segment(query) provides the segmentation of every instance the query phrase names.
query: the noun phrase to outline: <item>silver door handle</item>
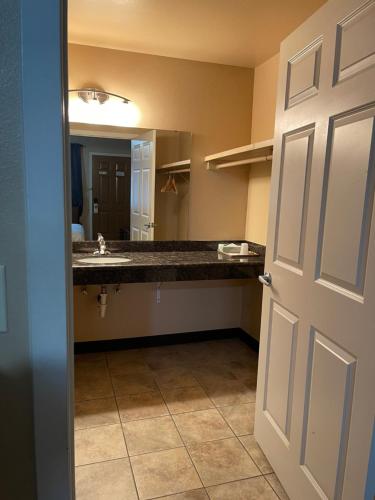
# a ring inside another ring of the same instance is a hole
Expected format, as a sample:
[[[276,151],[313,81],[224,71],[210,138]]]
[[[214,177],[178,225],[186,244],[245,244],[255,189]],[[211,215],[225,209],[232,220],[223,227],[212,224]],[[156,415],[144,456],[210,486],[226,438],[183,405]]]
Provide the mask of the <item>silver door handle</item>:
[[[270,273],[267,272],[263,275],[258,276],[258,280],[264,285],[269,287],[270,286],[272,285],[272,278]]]

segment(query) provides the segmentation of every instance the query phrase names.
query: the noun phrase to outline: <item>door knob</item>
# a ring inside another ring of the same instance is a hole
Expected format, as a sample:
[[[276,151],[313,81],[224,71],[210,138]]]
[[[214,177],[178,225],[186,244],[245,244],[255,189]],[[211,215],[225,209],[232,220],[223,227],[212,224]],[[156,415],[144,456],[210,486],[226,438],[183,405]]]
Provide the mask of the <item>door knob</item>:
[[[156,224],[152,222],[144,224],[144,227],[148,229],[155,228]]]
[[[272,285],[272,278],[270,273],[267,272],[262,275],[259,276],[258,279],[263,285],[268,286],[268,287]]]

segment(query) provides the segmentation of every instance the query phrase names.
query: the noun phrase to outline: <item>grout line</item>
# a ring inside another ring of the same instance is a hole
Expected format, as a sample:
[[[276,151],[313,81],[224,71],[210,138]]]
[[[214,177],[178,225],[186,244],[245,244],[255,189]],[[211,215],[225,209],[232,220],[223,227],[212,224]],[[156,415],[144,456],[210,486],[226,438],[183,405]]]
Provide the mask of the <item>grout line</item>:
[[[193,460],[192,459],[188,449],[176,424],[173,418],[173,416],[169,409],[165,399],[162,393],[161,392],[162,398],[167,407],[170,414],[170,416],[173,422],[177,432],[180,437],[181,441],[184,443],[184,447],[192,465],[201,483],[202,487],[204,487],[204,484],[200,475],[197,469]]]
[[[144,417],[135,419],[127,420],[126,421],[120,420],[120,423],[123,424],[134,422],[142,420],[150,420],[167,416],[175,417],[188,414],[201,412],[203,411],[216,410],[217,412],[217,408],[204,408],[197,410],[193,410],[184,412],[176,413],[171,413],[167,406],[168,414],[158,415],[157,415],[150,417]],[[221,417],[225,420],[223,416],[218,412]],[[241,435],[249,435],[249,433],[246,433]],[[112,424],[102,424],[105,425],[114,425]],[[93,426],[96,427],[102,427],[100,426]],[[232,432],[235,432],[232,430],[231,428]],[[226,420],[225,423],[227,423]],[[121,415],[120,418],[121,420]]]
[[[121,429],[124,441],[126,451],[128,456],[129,464],[130,469],[133,480],[135,490],[138,500],[140,499],[140,495],[139,494],[131,461],[127,444],[123,426],[121,420],[120,412],[116,397],[115,396],[115,401],[118,415],[120,422]],[[106,352],[105,356],[106,364],[108,372],[109,372],[109,371],[108,356]],[[110,374],[109,375],[112,388],[114,392],[114,388],[112,378]]]
[[[196,488],[188,490],[186,490],[182,492],[174,493],[166,495],[163,495],[155,497],[150,498],[149,500],[155,500],[162,499],[166,498],[166,499],[174,497],[177,495],[182,495],[186,493],[190,493],[202,490],[206,490],[205,487],[199,487],[201,488]],[[208,493],[206,491],[207,495],[208,497]]]
[[[149,455],[162,452],[176,450],[184,448],[186,448],[186,447],[182,441],[182,444],[179,446],[175,446],[171,448],[167,448],[159,449],[151,451],[140,453],[133,455],[129,456],[129,459],[137,458],[141,456]]]
[[[140,498],[135,478],[131,459],[140,456],[169,450],[185,448],[191,463],[197,474],[202,484],[202,488],[195,488],[195,490],[203,489],[209,497],[207,489],[204,485],[201,477],[189,452],[188,445],[203,445],[209,442],[221,441],[227,439],[237,439],[241,446],[252,461],[259,472],[259,475],[250,477],[245,479],[250,479],[253,477],[265,477],[266,475],[262,473],[234,431],[232,427],[221,412],[219,408],[247,405],[256,403],[253,401],[222,405],[217,405],[209,396],[207,386],[203,385],[193,374],[194,369],[187,366],[182,363],[182,367],[192,374],[197,381],[197,385],[191,385],[184,387],[163,388],[156,380],[158,370],[153,370],[147,361],[146,364],[151,371],[151,376],[155,385],[155,389],[129,394],[117,394],[114,390],[113,380],[111,371],[109,367],[108,356],[109,353],[104,353],[106,369],[109,378],[113,393],[109,396],[104,396],[76,401],[78,403],[101,399],[115,399],[119,422],[121,426],[126,450],[128,457],[113,459],[95,463],[103,463],[127,458],[128,460],[138,498]],[[164,416],[170,416],[183,445],[178,447],[144,453],[136,455],[130,456],[124,431],[124,423],[148,419],[160,418]],[[220,415],[231,430],[234,435],[230,437],[200,442],[186,444],[175,422],[175,416],[209,410],[215,409]],[[119,406],[117,399],[128,396],[135,396],[149,393],[159,393],[167,409],[167,414],[153,417],[148,417],[122,421]],[[187,389],[192,387],[199,387],[214,407],[176,413],[172,413],[161,390],[166,390]],[[219,484],[224,484],[236,482],[242,480],[233,480]],[[81,430],[101,427],[103,426],[96,426],[76,430]],[[235,377],[234,381],[244,383]],[[137,373],[129,372],[129,375],[137,375]],[[106,425],[118,425],[118,421],[116,424],[103,424]],[[86,464],[76,467],[81,467],[92,464]],[[266,478],[273,491],[272,486]],[[162,498],[160,496],[152,498]],[[267,473],[268,476],[273,473]],[[248,435],[249,433],[240,435]],[[173,496],[173,494],[167,496]]]
[[[77,404],[93,401],[95,401],[103,399],[111,399],[115,397],[115,395],[114,393],[109,396],[103,396],[95,397],[87,399],[75,399],[74,403]]]
[[[87,464],[75,465],[75,469],[92,465],[102,464],[110,462],[113,462],[121,460],[127,460],[129,463],[130,465],[130,458],[127,456],[123,456],[125,457],[121,457],[109,459],[101,461],[97,461],[88,463]]]
[[[263,476],[266,480],[269,485],[274,492],[278,499],[281,500],[281,497],[280,497],[270,481],[266,478],[268,477],[266,476],[274,474],[277,477],[275,473],[274,472],[272,473],[268,473]]]
[[[108,423],[104,424],[91,426],[79,428],[74,428],[74,432],[88,430],[95,429],[117,425],[121,425],[121,421],[113,423]]]
[[[260,468],[253,458],[250,453],[246,448],[242,442],[239,438],[240,437],[236,436],[237,439],[251,460],[254,464],[255,466],[259,471],[262,476],[264,475],[261,470]]]
[[[248,432],[242,433],[240,434],[236,433],[234,429],[231,425],[229,421],[225,416],[221,413],[220,408],[217,408],[218,411],[227,424],[231,429],[236,436],[239,437],[245,436],[248,435],[254,435],[254,429],[252,433]],[[240,405],[232,405],[235,406],[242,406]],[[250,403],[246,403],[244,404],[248,404]],[[252,403],[250,404],[254,404],[256,403]]]
[[[253,476],[245,478],[243,478],[235,480],[228,481],[221,483],[213,485],[206,487],[205,486],[206,491],[208,488],[221,486],[238,482],[242,482],[250,480],[261,477],[264,477],[261,475],[257,475],[259,476]],[[208,493],[207,491],[207,493],[210,499],[211,498]],[[279,498],[277,495],[276,496]],[[267,482],[268,484],[268,481]]]

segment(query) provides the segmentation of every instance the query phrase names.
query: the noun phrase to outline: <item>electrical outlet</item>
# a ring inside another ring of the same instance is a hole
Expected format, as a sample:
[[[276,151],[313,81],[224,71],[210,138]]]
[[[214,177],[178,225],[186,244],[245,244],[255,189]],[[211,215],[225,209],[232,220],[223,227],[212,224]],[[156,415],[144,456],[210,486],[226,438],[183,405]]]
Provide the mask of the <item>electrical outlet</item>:
[[[157,284],[156,293],[156,303],[159,304],[160,304],[161,300],[161,289],[160,291],[161,284],[159,283]]]

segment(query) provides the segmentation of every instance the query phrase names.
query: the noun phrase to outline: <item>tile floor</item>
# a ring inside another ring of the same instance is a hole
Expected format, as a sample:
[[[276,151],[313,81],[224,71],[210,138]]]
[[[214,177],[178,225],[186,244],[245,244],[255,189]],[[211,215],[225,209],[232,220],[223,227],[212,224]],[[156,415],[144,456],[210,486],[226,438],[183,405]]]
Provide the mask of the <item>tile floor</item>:
[[[253,435],[256,386],[257,354],[237,338],[103,353],[77,355],[75,361],[75,432],[76,500],[144,500],[149,499],[172,500],[284,500],[288,498]]]

